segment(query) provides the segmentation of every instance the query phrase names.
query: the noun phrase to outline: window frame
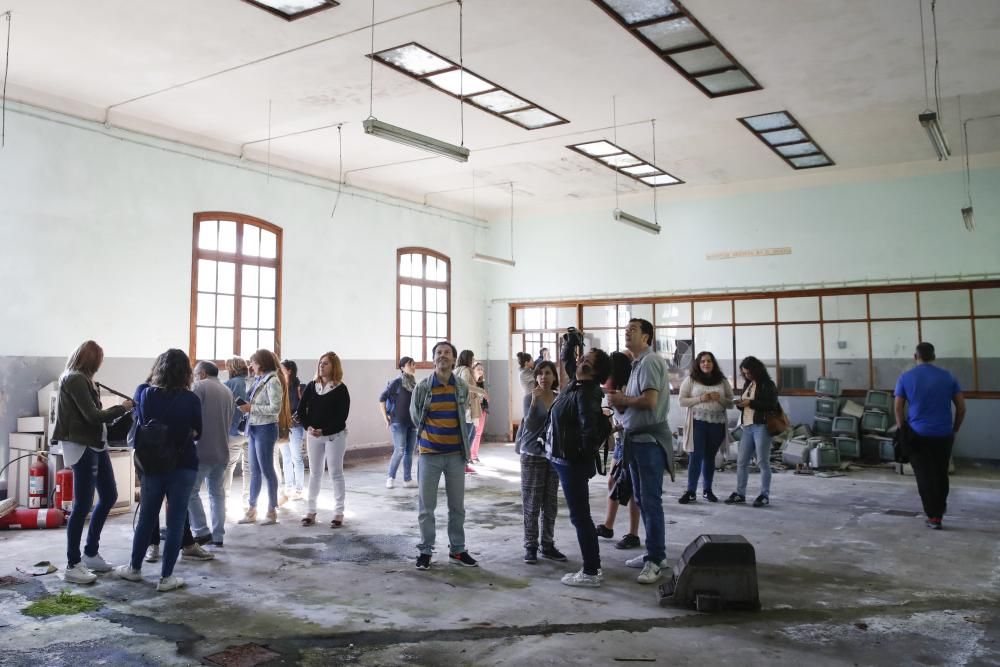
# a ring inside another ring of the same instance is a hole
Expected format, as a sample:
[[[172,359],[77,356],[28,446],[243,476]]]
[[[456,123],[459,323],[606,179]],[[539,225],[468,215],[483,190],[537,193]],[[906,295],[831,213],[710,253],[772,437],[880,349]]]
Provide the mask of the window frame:
[[[446,318],[446,327],[447,333],[444,340],[451,340],[452,322],[452,264],[450,258],[442,253],[425,247],[404,247],[396,249],[395,270],[396,281],[395,285],[396,307],[395,311],[396,327],[396,353],[395,362],[401,358],[401,325],[400,321],[401,305],[400,293],[402,285],[417,286],[422,288],[445,289],[447,309]],[[447,280],[442,282],[401,276],[400,270],[401,256],[415,253],[424,257],[422,264],[426,269],[426,257],[433,257],[445,263],[447,270]],[[420,336],[425,353],[429,355],[427,332],[427,303],[425,294],[421,301],[421,332]],[[433,369],[433,360],[414,362],[417,369]]]
[[[245,214],[217,211],[194,212],[193,219],[190,316],[189,329],[189,354],[192,364],[198,360],[196,353],[197,327],[198,263],[201,259],[234,263],[235,267],[233,337],[233,355],[246,358],[254,352],[241,350],[242,288],[242,269],[244,265],[274,268],[276,276],[275,293],[275,304],[274,353],[281,359],[282,291],[282,279],[283,231],[281,227],[267,221]],[[236,223],[236,252],[232,253],[198,248],[201,221],[230,221]],[[276,240],[276,258],[249,257],[242,254],[243,229],[247,224],[275,234]],[[212,359],[220,368],[224,367],[226,359]]]

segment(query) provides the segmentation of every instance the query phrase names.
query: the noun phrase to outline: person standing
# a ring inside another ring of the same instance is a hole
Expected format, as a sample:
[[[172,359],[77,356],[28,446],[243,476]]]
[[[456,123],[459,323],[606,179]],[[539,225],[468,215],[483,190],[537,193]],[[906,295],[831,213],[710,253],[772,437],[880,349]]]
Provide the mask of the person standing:
[[[226,366],[228,378],[224,384],[233,394],[236,403],[229,431],[229,459],[225,476],[225,491],[228,497],[232,484],[234,471],[237,463],[241,463],[242,497],[244,505],[248,505],[249,497],[249,491],[250,471],[248,449],[248,437],[240,430],[240,425],[244,418],[244,412],[239,409],[239,404],[246,401],[251,383],[246,362],[241,357],[234,357],[226,360]]]
[[[195,541],[202,545],[210,540],[215,547],[222,547],[224,542],[226,511],[225,475],[229,458],[228,433],[235,407],[235,400],[228,388],[218,380],[218,367],[213,362],[199,361],[194,368],[195,381],[193,391],[201,403],[202,430],[196,442],[198,469],[190,499],[189,508],[190,525]],[[208,524],[200,495],[202,484],[207,480],[211,519],[211,525]]]
[[[350,409],[350,397],[347,387],[343,382],[343,368],[339,358],[334,352],[326,352],[318,361],[315,379],[307,385],[295,415],[295,421],[303,426],[306,431],[310,473],[307,514],[301,521],[303,526],[314,525],[325,462],[333,482],[335,502],[334,516],[329,527],[338,528],[343,525],[346,491],[343,464],[347,443],[347,421]]]
[[[112,568],[98,552],[103,526],[111,509],[117,500],[117,489],[110,457],[106,445],[105,425],[124,415],[135,406],[131,400],[102,410],[99,392],[93,379],[103,362],[103,349],[94,341],[86,340],[70,355],[58,383],[57,409],[52,439],[52,443],[61,443],[65,466],[72,468],[74,497],[67,528],[67,566],[64,578],[69,583],[88,584],[96,580],[96,572],[109,572]],[[83,528],[92,507],[93,511],[83,554],[79,551]],[[93,506],[94,490],[99,494],[98,503]]]
[[[608,394],[608,403],[620,413],[623,427],[623,459],[628,462],[633,486],[633,501],[638,504],[646,535],[646,554],[626,561],[628,567],[643,567],[636,580],[644,585],[656,583],[667,566],[665,548],[665,525],[662,501],[663,476],[665,471],[669,471],[673,480],[673,447],[668,418],[670,388],[665,360],[653,351],[654,326],[646,319],[632,318],[624,330],[626,346],[634,358],[631,374],[624,393],[616,392]]]
[[[770,504],[769,500],[771,477],[770,455],[772,443],[772,439],[767,429],[766,418],[767,413],[779,409],[776,386],[763,363],[757,357],[749,356],[742,360],[739,369],[744,380],[744,388],[739,399],[734,401],[734,405],[741,410],[741,418],[742,436],[740,440],[737,463],[737,488],[724,503],[732,505],[745,503],[750,461],[755,454],[760,469],[761,481],[760,493],[753,502],[753,507],[764,507]]]
[[[906,442],[928,528],[940,530],[947,505],[949,490],[948,472],[954,437],[959,431],[966,413],[965,400],[958,382],[950,372],[935,365],[935,348],[931,343],[923,342],[917,345],[915,355],[916,367],[902,374],[896,383],[894,407],[897,428],[907,434]],[[954,417],[951,410],[952,403],[955,407]]]
[[[488,401],[488,393],[486,389],[485,371],[484,366],[481,361],[476,361],[473,366],[473,376],[475,385],[482,393],[479,403],[479,415],[474,420],[475,427],[474,436],[471,447],[471,462],[475,464],[481,463],[478,454],[486,424],[488,417],[489,406]],[[469,401],[476,401],[474,397]]]
[[[532,399],[533,390],[537,387],[534,370],[541,361],[533,360],[529,354],[525,352],[520,352],[516,355],[519,368],[519,379],[523,392],[522,417],[527,416]]]
[[[713,353],[703,350],[693,361],[689,375],[682,383],[679,393],[679,404],[687,409],[684,433],[684,448],[689,455],[687,491],[677,500],[681,504],[687,504],[696,500],[699,475],[703,478],[703,497],[710,502],[719,502],[712,489],[715,467],[715,457],[722,443],[726,440],[727,410],[732,404],[733,394],[732,389],[718,365]]]
[[[387,473],[386,488],[393,488],[400,461],[403,465],[403,484],[407,489],[418,486],[412,478],[412,458],[416,443],[416,431],[410,417],[410,407],[413,391],[415,387],[415,363],[412,357],[404,356],[399,360],[398,367],[400,371],[399,376],[389,382],[386,388],[379,397],[379,408],[386,425],[390,432],[393,444],[393,453],[390,460]]]
[[[459,405],[459,409],[464,411],[465,420],[467,431],[466,440],[471,446],[475,439],[476,425],[481,414],[481,402],[484,392],[476,384],[472,369],[475,363],[473,350],[462,350],[458,357],[457,364],[454,370],[454,375],[464,383],[468,389],[468,401]],[[471,448],[469,462],[465,467],[465,473],[476,473],[475,469],[471,467],[472,459]]]
[[[440,341],[431,349],[435,372],[416,385],[410,407],[411,420],[417,428],[419,449],[418,468],[419,501],[418,520],[421,535],[416,569],[429,570],[436,537],[435,513],[440,479],[444,475],[448,510],[449,562],[475,568],[479,563],[466,551],[464,526],[464,472],[470,456],[470,431],[464,407],[470,399],[469,386],[454,373],[456,349],[449,341]]]
[[[544,347],[539,350],[539,356],[533,361],[536,366],[543,361],[551,361],[549,348]]]
[[[288,440],[279,443],[285,488],[283,494],[288,498],[296,500],[301,499],[304,487],[304,472],[303,447],[305,434],[303,426],[293,422],[290,427]],[[304,390],[303,386],[297,375],[297,364],[293,360],[287,359],[281,362],[281,369],[286,381],[291,413],[295,414]]]

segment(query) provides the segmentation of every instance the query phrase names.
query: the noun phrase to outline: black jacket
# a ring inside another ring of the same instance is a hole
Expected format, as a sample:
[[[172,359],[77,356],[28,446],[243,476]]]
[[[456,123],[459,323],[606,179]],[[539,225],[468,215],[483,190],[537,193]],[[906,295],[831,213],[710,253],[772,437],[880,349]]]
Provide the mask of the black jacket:
[[[324,436],[332,435],[345,430],[350,408],[350,396],[346,385],[342,383],[332,390],[322,395],[317,394],[315,388],[315,382],[308,382],[295,414],[298,422],[305,428],[316,428],[321,430]]]
[[[103,447],[102,424],[108,423],[125,414],[126,409],[118,404],[107,409],[102,409],[98,390],[90,379],[78,371],[72,371],[65,374],[59,382],[58,402],[52,442],[66,441],[98,448]]]
[[[777,410],[780,406],[778,399],[777,388],[773,382],[758,382],[754,399],[750,401],[749,407],[754,410],[754,424],[762,424],[766,423],[766,413]],[[745,393],[749,387],[747,384],[743,391]]]
[[[590,463],[595,454],[608,438],[611,429],[610,420],[604,415],[601,405],[603,393],[595,381],[574,381],[558,395],[549,412],[546,449],[547,455],[550,459],[559,459],[572,463]]]

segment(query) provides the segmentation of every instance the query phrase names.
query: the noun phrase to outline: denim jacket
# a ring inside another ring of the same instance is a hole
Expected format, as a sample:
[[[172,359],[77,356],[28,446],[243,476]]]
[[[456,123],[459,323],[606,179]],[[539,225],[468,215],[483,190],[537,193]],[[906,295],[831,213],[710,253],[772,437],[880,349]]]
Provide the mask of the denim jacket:
[[[434,375],[428,377],[417,383],[414,389],[410,406],[410,414],[414,425],[417,430],[418,438],[431,402],[431,387]],[[471,444],[468,438],[468,422],[466,418],[466,409],[469,399],[469,389],[467,384],[455,375],[456,398],[459,428],[463,444],[463,455],[467,463],[471,457]]]

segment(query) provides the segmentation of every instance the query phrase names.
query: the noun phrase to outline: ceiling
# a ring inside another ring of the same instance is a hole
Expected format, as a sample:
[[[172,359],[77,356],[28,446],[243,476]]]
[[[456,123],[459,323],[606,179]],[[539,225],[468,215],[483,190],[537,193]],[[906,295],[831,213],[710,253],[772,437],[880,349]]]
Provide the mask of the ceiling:
[[[660,203],[693,191],[792,177],[799,178],[934,159],[932,148],[915,115],[925,107],[918,4],[912,0],[756,0],[686,0],[685,6],[763,86],[762,90],[710,100],[589,0],[464,0],[464,66],[569,120],[568,124],[528,131],[460,101],[377,63],[370,92],[371,1],[341,0],[340,6],[289,23],[239,0],[88,1],[0,0],[0,10],[13,10],[8,96],[15,100],[324,177],[419,202],[487,219],[507,214],[510,182],[514,183],[518,211],[548,209],[613,196],[617,181],[612,171],[564,146],[605,137],[651,161],[651,118],[656,120],[656,164],[686,183],[657,189]],[[1000,1],[965,0],[938,6],[943,119],[954,153],[961,153],[958,95],[964,117],[1000,112]],[[377,0],[375,10],[374,50],[416,41],[447,58],[459,61],[459,11],[454,0]],[[789,110],[837,165],[796,173],[735,119],[778,110]],[[454,143],[463,140],[472,153],[467,165],[365,135],[360,124],[370,113],[378,119]],[[1000,152],[1000,130],[984,126],[970,133],[971,153]],[[647,186],[619,177],[619,191],[649,193]],[[339,157],[337,124],[342,124],[342,166]],[[612,130],[612,97],[618,128]]]

